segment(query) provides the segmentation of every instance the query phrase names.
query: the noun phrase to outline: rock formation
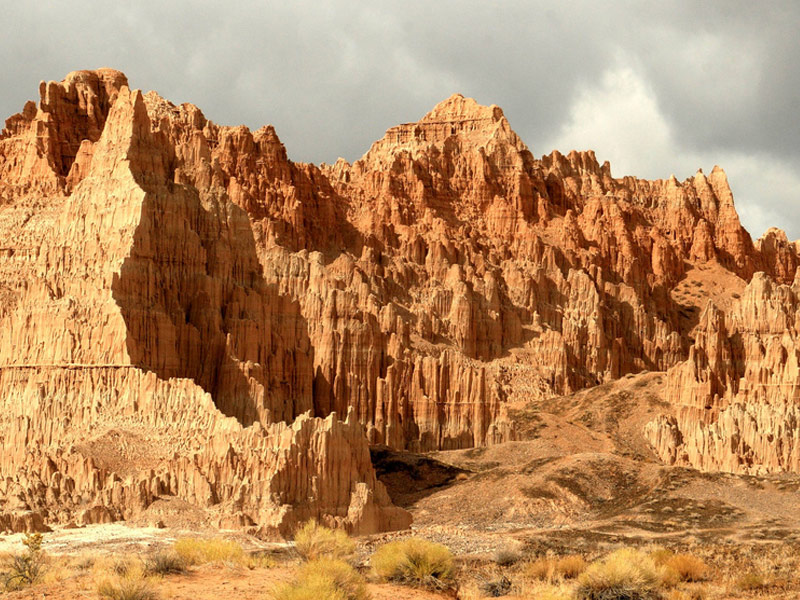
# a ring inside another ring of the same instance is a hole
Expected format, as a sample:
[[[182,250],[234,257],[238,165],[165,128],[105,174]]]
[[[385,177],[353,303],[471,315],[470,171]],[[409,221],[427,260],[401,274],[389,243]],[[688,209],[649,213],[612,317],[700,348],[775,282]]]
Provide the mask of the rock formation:
[[[537,160],[511,128],[501,109],[454,94],[417,122],[392,127],[358,162],[316,166],[291,162],[273,128],[223,127],[208,121],[197,107],[130,90],[124,74],[108,69],[72,73],[62,82],[42,83],[39,100],[8,119],[0,138],[0,435],[5,450],[0,464],[0,516],[0,524],[131,518],[160,496],[175,496],[226,515],[225,522],[285,534],[298,520],[312,516],[362,532],[404,527],[410,517],[392,505],[369,464],[368,443],[419,451],[466,448],[514,440],[516,433],[508,408],[529,400],[569,393],[644,370],[668,371],[667,410],[645,433],[664,461],[730,471],[799,471],[796,333],[798,246],[773,229],[755,245],[740,224],[723,170],[678,181],[617,178],[589,152],[553,153]]]
[[[195,189],[175,182],[175,151],[166,135],[154,128],[141,93],[128,90],[124,76],[114,71],[72,74],[61,84],[46,84],[38,111],[10,119],[0,144],[3,172],[12,172],[20,147],[26,152],[21,175],[2,179],[4,305],[0,311],[0,436],[4,444],[0,466],[0,506],[10,527],[35,527],[46,521],[100,522],[132,517],[160,496],[175,496],[203,508],[224,507],[222,522],[250,527],[264,534],[288,534],[298,521],[314,517],[361,533],[405,527],[411,522],[408,513],[392,506],[383,486],[376,480],[362,428],[351,412],[346,420],[312,418],[311,344],[297,305],[264,279],[247,214],[217,189]]]

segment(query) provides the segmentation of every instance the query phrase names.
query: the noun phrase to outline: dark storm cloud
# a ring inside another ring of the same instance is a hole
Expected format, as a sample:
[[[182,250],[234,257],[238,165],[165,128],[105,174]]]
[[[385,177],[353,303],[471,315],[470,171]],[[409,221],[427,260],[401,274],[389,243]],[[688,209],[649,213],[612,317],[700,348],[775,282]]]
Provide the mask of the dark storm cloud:
[[[125,71],[133,87],[153,89],[173,101],[197,103],[210,118],[223,124],[274,125],[293,159],[317,162],[358,158],[391,124],[418,119],[439,101],[456,91],[502,107],[512,124],[535,153],[593,147],[601,160],[610,159],[615,174],[635,173],[645,177],[690,176],[698,166],[708,170],[717,162],[726,168],[745,224],[757,236],[770,224],[780,224],[794,237],[800,235],[800,152],[798,148],[800,92],[800,42],[796,33],[800,12],[794,3],[712,2],[399,2],[179,2],[173,1],[103,2],[77,1],[5,2],[0,25],[5,74],[0,94],[0,114],[11,115],[36,94],[39,79],[60,79],[72,69],[110,66]]]

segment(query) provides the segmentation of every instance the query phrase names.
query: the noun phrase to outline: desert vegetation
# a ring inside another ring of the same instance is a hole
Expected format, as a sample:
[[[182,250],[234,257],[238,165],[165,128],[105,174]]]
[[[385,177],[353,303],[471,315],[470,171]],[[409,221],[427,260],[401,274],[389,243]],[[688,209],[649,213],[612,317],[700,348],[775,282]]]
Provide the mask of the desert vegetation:
[[[4,557],[0,569],[0,582],[5,590],[17,590],[37,583],[43,576],[46,570],[46,556],[42,549],[43,536],[37,532],[25,536],[22,542],[24,548],[23,552],[14,554]]]
[[[319,524],[314,520],[309,520],[298,529],[294,538],[295,550],[303,560],[312,561],[323,557],[342,560],[346,560],[352,556],[356,546],[354,541],[342,529],[332,529]]]
[[[387,581],[431,589],[446,589],[454,585],[455,569],[453,555],[447,547],[421,538],[412,537],[382,545],[369,560],[377,576]]]
[[[341,560],[330,558],[317,558],[304,563],[300,568],[297,575],[291,583],[278,587],[273,593],[274,600],[314,600],[324,598],[328,598],[332,600],[367,600],[369,596],[364,579],[352,566]]]
[[[798,552],[789,545],[744,549],[720,546],[596,548],[585,552],[533,552],[520,545],[500,546],[489,554],[455,556],[447,546],[419,536],[388,540],[355,540],[340,530],[333,530],[315,522],[306,522],[299,527],[291,544],[281,550],[249,550],[238,540],[219,537],[181,537],[168,545],[142,552],[124,551],[109,553],[85,551],[72,555],[48,554],[45,536],[27,536],[21,551],[0,557],[3,590],[14,592],[16,598],[52,598],[60,600],[77,596],[113,600],[155,600],[167,598],[209,599],[216,597],[236,598],[240,586],[250,591],[241,597],[258,597],[264,600],[363,600],[393,597],[478,599],[506,597],[510,600],[741,600],[761,598],[794,598],[800,590]]]

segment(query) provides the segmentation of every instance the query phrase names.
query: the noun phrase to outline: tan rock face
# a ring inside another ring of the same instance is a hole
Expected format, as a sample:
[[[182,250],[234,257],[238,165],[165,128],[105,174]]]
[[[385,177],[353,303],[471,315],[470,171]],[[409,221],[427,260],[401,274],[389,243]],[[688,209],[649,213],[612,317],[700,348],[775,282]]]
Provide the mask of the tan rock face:
[[[696,336],[687,361],[668,371],[667,399],[679,408],[674,416],[661,418],[647,425],[646,435],[664,461],[708,469],[758,474],[783,471],[800,472],[800,380],[798,327],[800,323],[800,286],[778,285],[763,272],[758,272],[726,315],[709,302],[695,331]]]
[[[142,95],[123,86],[116,92],[81,178],[72,189],[64,178],[55,178],[51,196],[39,200],[44,188],[21,193],[17,185],[2,186],[10,250],[3,257],[5,303],[0,314],[0,431],[4,450],[0,464],[0,509],[8,528],[39,528],[46,521],[104,522],[134,516],[160,496],[175,496],[267,535],[288,533],[301,519],[316,518],[360,533],[407,527],[409,514],[392,506],[383,486],[376,480],[362,426],[351,414],[346,422],[302,416],[313,408],[311,346],[297,303],[279,293],[263,276],[247,214],[218,190],[199,190],[174,182],[175,151],[165,135],[154,128]],[[98,86],[103,78],[76,74],[60,84],[68,95],[76,77]],[[39,112],[45,111],[59,84],[49,84]],[[25,236],[10,235],[14,226],[30,230]],[[54,210],[37,213],[38,203],[53,205]],[[75,118],[68,113],[44,119]],[[62,122],[54,130],[73,131]]]
[[[369,464],[367,442],[415,450],[465,448],[513,440],[516,431],[507,409],[528,400],[568,393],[641,370],[669,370],[668,400],[676,409],[648,427],[647,435],[663,459],[716,470],[797,470],[794,322],[798,247],[775,230],[754,244],[739,222],[723,170],[685,180],[618,179],[589,152],[554,153],[537,160],[511,128],[502,111],[454,94],[417,122],[393,127],[355,164],[310,165],[291,162],[273,128],[218,127],[191,104],[176,106],[154,93],[131,92],[119,71],[81,71],[41,86],[41,100],[7,120],[0,139],[0,426],[5,451],[0,466],[0,512],[87,521],[129,518],[163,494],[226,513],[241,525],[285,533],[298,519],[314,516],[364,532],[405,526],[409,516],[391,505]]]

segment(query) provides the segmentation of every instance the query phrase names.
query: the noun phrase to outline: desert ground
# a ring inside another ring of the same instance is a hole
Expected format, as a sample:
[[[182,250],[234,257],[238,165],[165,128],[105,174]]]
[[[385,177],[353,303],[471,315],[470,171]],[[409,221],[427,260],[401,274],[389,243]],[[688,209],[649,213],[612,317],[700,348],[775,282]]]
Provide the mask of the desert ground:
[[[675,556],[692,557],[699,572],[686,581],[667,575],[656,596],[630,596],[638,598],[800,598],[800,475],[751,476],[702,472],[686,468],[664,466],[654,458],[637,433],[640,423],[657,407],[662,374],[645,373],[562,398],[519,406],[516,418],[524,425],[522,439],[485,448],[418,454],[375,448],[372,454],[377,473],[396,504],[412,512],[414,523],[409,530],[358,537],[349,561],[365,580],[368,595],[374,599],[455,597],[574,598],[579,579],[559,571],[560,558],[583,559],[583,568],[621,549],[634,550],[664,569]],[[44,535],[43,548],[50,566],[40,581],[22,590],[6,592],[9,598],[99,598],[98,579],[116,561],[143,561],[157,553],[172,552],[177,540],[227,540],[241,547],[241,557],[190,564],[184,571],[151,578],[152,591],[162,598],[269,598],[294,579],[303,562],[293,542],[268,542],[234,531],[220,531],[203,522],[188,506],[164,498],[137,521],[57,529]],[[374,572],[370,558],[380,546],[413,536],[443,545],[454,555],[454,577],[445,589],[386,582]],[[0,554],[23,553],[23,533],[0,537]],[[157,519],[158,527],[143,525]]]

